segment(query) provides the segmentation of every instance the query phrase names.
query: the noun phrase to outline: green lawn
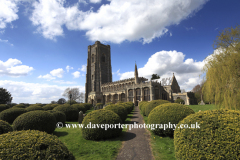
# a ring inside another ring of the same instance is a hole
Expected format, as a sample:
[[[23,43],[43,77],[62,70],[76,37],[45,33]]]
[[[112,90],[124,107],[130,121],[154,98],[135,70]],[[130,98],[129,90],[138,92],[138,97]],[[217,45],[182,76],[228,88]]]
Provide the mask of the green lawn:
[[[175,156],[174,145],[174,139],[169,137],[161,137],[152,133],[150,129],[147,130],[149,130],[151,134],[151,138],[150,141],[154,157],[155,157],[155,160],[176,160]],[[212,110],[216,109],[215,105],[211,104],[212,105],[189,105],[189,107],[193,109],[196,112],[200,111],[199,110],[203,111],[208,110]],[[148,123],[148,117],[142,115],[146,124]]]
[[[74,128],[67,128],[65,127],[60,129],[56,128],[54,132],[54,135],[58,136],[59,138],[67,147],[73,154],[75,156],[76,160],[88,160],[92,159],[103,160],[112,160],[116,158],[120,149],[122,145],[122,139],[124,134],[127,130],[128,129],[123,129],[123,133],[120,137],[108,140],[95,141],[91,140],[85,140],[82,136],[81,129],[77,128],[73,129]],[[131,121],[132,114],[133,113],[129,114],[128,113],[128,118],[126,119],[125,124],[129,123],[130,119]],[[78,122],[66,122],[69,123],[74,124],[78,124]],[[87,112],[88,114],[91,110]]]

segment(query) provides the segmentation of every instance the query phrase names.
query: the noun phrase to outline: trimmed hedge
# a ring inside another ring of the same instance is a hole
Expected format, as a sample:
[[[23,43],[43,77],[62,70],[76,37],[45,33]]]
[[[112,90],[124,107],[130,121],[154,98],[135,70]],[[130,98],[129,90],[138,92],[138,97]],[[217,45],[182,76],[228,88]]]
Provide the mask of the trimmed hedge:
[[[146,112],[145,114],[146,108],[150,102],[145,102],[147,103],[143,103],[141,107],[141,111],[144,116],[146,116]]]
[[[70,104],[64,104],[66,105],[61,105],[54,108],[53,111],[61,111],[65,113],[66,117],[66,121],[77,121],[78,119],[78,113],[79,113],[77,108],[69,105]]]
[[[25,108],[27,107],[23,104],[19,104],[12,107],[13,108]]]
[[[93,129],[93,124],[97,125],[98,124],[102,124],[113,125],[117,124],[122,123],[121,119],[117,114],[110,110],[100,109],[101,110],[97,110],[93,111],[86,115],[86,116],[83,120],[82,124],[85,126],[89,125],[90,121],[91,122],[92,128],[82,128],[82,137],[88,140],[96,140],[112,138],[117,137],[121,134],[123,128],[115,126],[110,128],[109,127],[106,131],[105,128],[97,127],[95,126]]]
[[[8,160],[19,159],[23,160],[32,159],[38,159],[45,160],[49,159],[70,160],[75,160],[75,157],[73,155],[63,143],[59,140],[57,136],[51,135],[44,132],[42,132],[34,130],[28,130],[26,131],[15,131],[0,135],[0,142],[1,140],[0,146],[1,150],[0,159],[4,159]]]
[[[28,112],[23,108],[9,108],[11,109],[7,109],[1,112],[0,115],[0,120],[3,120],[11,124],[18,116],[26,112]]]
[[[149,115],[148,119],[148,123],[151,124],[168,124],[169,126],[169,123],[173,125],[174,124],[178,125],[177,124],[186,117],[191,114],[193,114],[195,113],[192,109],[187,106],[181,104],[173,103],[167,103],[160,105],[153,109]],[[160,136],[164,135],[166,136],[173,137],[174,131],[174,125],[173,128],[168,128],[164,130],[165,129],[161,127],[155,127],[155,130],[152,130],[153,133]]]
[[[42,107],[42,109],[46,111],[48,110],[52,110],[57,106],[50,105],[52,104],[48,104]]]
[[[73,104],[72,106],[76,108],[77,108],[78,112],[82,111],[84,114],[86,112],[87,108],[85,105],[79,104]]]
[[[13,126],[13,130],[17,131],[24,130],[35,130],[44,131],[50,134],[54,132],[56,125],[57,122],[56,119],[53,114],[50,113],[46,111],[42,111],[38,110],[36,111],[32,111],[25,113],[21,115],[15,119],[12,125]]]
[[[152,100],[154,101],[150,101],[148,104],[147,106],[146,104],[145,111],[145,115],[148,116],[149,116],[150,112],[156,107],[162,104],[169,103],[171,103],[169,101],[165,100]]]
[[[142,110],[142,108],[143,104],[148,103],[147,101],[140,101],[139,104],[139,108],[141,112]]]
[[[236,159],[240,159],[240,153],[239,155],[240,147],[240,135],[239,137],[240,129],[240,111],[232,110],[221,109],[219,110],[211,110],[203,111],[192,114],[185,118],[178,124],[174,134],[174,139],[175,155],[177,159],[220,159],[225,160]],[[180,124],[188,124],[189,127],[191,124],[195,124],[197,123],[199,124],[199,128],[194,129],[184,128],[178,128]]]
[[[178,104],[182,103],[180,104],[185,104],[185,101],[182,99],[177,99],[173,102],[176,103],[180,103]]]
[[[64,125],[66,121],[66,116],[64,112],[58,111],[49,110],[46,112],[48,112],[54,115],[55,118],[57,122],[62,122]]]
[[[8,109],[7,105],[3,104],[0,104],[0,112],[2,112],[4,110]]]
[[[0,121],[0,135],[6,133],[13,131],[13,129],[8,122],[1,120]]]
[[[114,112],[119,115],[123,123],[127,117],[127,113],[128,114],[124,107],[120,105],[116,105],[112,104],[113,105],[109,105],[104,108],[106,110],[110,110]]]
[[[30,106],[26,108],[26,110],[27,112],[32,111],[39,110],[43,110],[43,108],[41,106],[37,105],[32,105],[34,106]]]

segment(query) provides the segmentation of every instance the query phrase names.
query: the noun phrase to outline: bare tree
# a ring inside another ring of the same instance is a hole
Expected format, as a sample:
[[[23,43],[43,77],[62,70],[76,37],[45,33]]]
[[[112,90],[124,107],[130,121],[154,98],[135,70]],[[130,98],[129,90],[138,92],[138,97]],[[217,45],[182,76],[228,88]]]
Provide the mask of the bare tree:
[[[185,89],[181,89],[181,93],[185,93],[186,92]]]
[[[71,100],[77,101],[77,100],[81,102],[83,101],[84,97],[84,93],[79,91],[79,88],[69,88],[65,89],[64,93],[61,95],[63,96],[69,99],[67,100],[70,100],[70,93],[72,95]]]

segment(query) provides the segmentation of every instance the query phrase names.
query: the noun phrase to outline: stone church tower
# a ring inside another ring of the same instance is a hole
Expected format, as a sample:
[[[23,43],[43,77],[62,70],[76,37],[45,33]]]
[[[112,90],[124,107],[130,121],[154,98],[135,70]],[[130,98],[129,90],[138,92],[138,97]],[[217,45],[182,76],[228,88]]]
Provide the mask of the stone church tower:
[[[112,82],[112,76],[111,57],[110,46],[101,44],[99,41],[96,41],[95,44],[91,45],[88,46],[88,54],[86,74],[85,95],[85,103],[89,102],[88,101],[88,95],[93,95],[97,98],[99,96],[101,96],[101,85],[108,82]]]

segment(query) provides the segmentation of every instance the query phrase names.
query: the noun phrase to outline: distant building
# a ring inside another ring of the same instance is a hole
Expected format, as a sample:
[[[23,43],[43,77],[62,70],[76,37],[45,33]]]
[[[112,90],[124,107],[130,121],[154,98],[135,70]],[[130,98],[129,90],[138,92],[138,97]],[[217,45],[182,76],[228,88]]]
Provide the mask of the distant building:
[[[123,80],[112,82],[111,52],[109,45],[104,45],[97,41],[96,40],[95,44],[88,46],[88,53],[85,90],[85,103],[90,103],[94,105],[97,103],[101,103],[105,104],[109,102],[115,103],[121,101],[125,102],[130,101],[137,105],[139,101],[150,101],[158,99],[169,100],[167,101],[173,102],[177,99],[180,98],[184,100],[186,105],[189,105],[189,99],[186,93],[182,93],[173,72],[173,77],[165,79],[148,81],[148,79],[143,77],[138,77],[138,71],[136,63],[135,66],[135,77]],[[166,84],[166,80],[168,80],[168,84]]]

